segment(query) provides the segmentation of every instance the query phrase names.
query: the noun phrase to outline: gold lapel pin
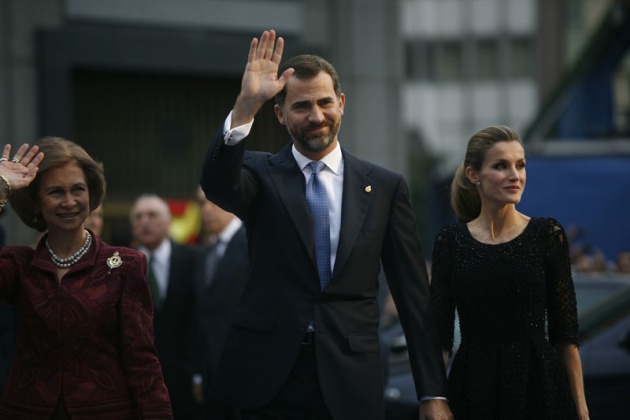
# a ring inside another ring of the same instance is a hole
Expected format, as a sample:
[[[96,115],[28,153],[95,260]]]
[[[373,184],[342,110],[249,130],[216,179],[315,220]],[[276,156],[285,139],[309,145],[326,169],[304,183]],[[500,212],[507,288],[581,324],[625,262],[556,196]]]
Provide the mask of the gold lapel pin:
[[[371,185],[369,185],[365,187],[365,192],[369,193],[369,191],[370,193],[372,189]]]
[[[122,260],[120,256],[118,251],[115,251],[115,252],[112,257],[107,258],[107,264],[109,268],[109,270],[108,274],[110,274],[112,269],[116,268],[122,265]]]

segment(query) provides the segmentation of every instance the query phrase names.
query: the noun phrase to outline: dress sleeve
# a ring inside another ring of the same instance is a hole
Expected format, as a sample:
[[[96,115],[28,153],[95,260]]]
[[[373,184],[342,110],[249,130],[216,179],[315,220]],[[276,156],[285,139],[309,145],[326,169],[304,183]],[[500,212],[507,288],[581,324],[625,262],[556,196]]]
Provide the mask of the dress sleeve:
[[[436,314],[442,349],[448,351],[451,356],[454,338],[455,303],[451,289],[451,278],[452,256],[448,238],[449,232],[445,226],[436,237],[434,243],[434,249],[431,270],[431,281],[430,285],[431,295]]]
[[[571,272],[568,241],[564,230],[556,219],[548,218],[547,223],[547,239],[545,259],[545,273],[547,289],[547,308],[549,341],[553,344],[566,343],[578,344],[578,327],[576,297]]]
[[[139,253],[130,262],[130,267],[123,281],[121,301],[120,320],[121,347],[122,363],[129,387],[136,402],[142,419],[159,419],[163,420],[172,419],[171,405],[168,392],[164,382],[160,364],[154,344],[153,307],[149,287],[144,274],[146,270],[146,257]]]

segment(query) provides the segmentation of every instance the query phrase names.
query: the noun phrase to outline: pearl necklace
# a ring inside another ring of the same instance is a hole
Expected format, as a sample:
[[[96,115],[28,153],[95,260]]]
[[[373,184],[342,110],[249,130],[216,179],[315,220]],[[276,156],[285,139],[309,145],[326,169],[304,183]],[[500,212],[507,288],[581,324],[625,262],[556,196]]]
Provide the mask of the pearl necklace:
[[[48,238],[45,239],[45,244],[51,256],[52,261],[57,267],[62,268],[69,268],[75,264],[86,254],[90,247],[92,242],[92,237],[88,231],[84,230],[86,234],[86,237],[84,242],[80,249],[74,254],[67,258],[61,258],[56,255],[49,243]]]

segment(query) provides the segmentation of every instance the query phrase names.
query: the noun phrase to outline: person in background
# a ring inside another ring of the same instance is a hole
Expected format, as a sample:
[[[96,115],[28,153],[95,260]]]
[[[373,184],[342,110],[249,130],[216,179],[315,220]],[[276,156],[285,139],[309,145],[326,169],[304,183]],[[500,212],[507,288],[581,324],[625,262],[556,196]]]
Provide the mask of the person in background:
[[[475,133],[469,140],[464,161],[457,170],[452,182],[451,203],[459,222],[442,228],[435,240],[432,267],[431,292],[437,314],[446,359],[453,346],[455,310],[458,314],[461,331],[461,344],[454,358],[449,376],[449,401],[456,419],[588,419],[578,347],[578,324],[575,292],[572,279],[567,236],[556,219],[531,217],[519,212],[516,208],[521,199],[526,183],[526,161],[523,146],[518,133],[506,126],[492,126]]]
[[[630,250],[622,250],[617,254],[616,259],[616,271],[619,273],[630,274]]]
[[[280,65],[285,41],[271,30],[252,40],[240,91],[231,113],[210,144],[204,159],[200,183],[208,199],[242,219],[247,231],[250,260],[249,277],[213,377],[211,392],[217,398],[240,407],[243,418],[338,419],[382,420],[384,413],[384,381],[379,334],[378,279],[382,264],[406,336],[422,419],[451,419],[446,400],[446,374],[441,359],[437,330],[430,300],[426,267],[405,177],[355,157],[341,147],[338,136],[346,98],[341,91],[337,72],[331,64],[316,55],[299,55]],[[275,111],[278,121],[286,127],[292,140],[276,154],[245,151],[246,137],[256,114],[266,101],[276,96]]]
[[[11,146],[5,146],[0,159],[0,208],[9,198],[12,207],[26,225],[44,234],[35,249],[25,246],[5,246],[0,253],[0,302],[16,305],[18,321],[16,352],[9,378],[0,403],[0,418],[5,420],[94,419],[172,419],[171,406],[153,341],[151,294],[145,277],[146,259],[142,253],[126,248],[112,247],[85,229],[84,224],[90,210],[99,206],[105,194],[106,185],[102,165],[96,162],[77,144],[61,138],[46,137],[30,148],[25,144],[10,158]]]
[[[200,187],[197,192],[197,200],[201,209],[202,226],[204,242],[200,250],[196,279],[198,301],[200,332],[203,366],[203,382],[206,386],[213,378],[222,348],[237,307],[238,302],[247,281],[249,264],[246,233],[242,221],[233,214],[226,211],[207,199]],[[239,410],[212,397],[206,390],[202,399],[204,403],[204,417],[208,420],[235,420],[240,418]]]
[[[193,383],[193,376],[200,373],[195,345],[197,327],[194,279],[197,256],[196,250],[189,246],[173,242],[169,237],[171,214],[168,204],[159,196],[152,194],[143,194],[137,198],[131,210],[130,217],[134,239],[138,245],[138,249],[148,257],[147,280],[151,289],[154,305],[154,314],[155,344],[161,364],[164,378],[170,394],[175,420],[193,419],[197,410],[197,404],[194,397],[201,385]]]
[[[8,305],[0,305],[0,396],[4,389],[8,376],[15,351],[16,321],[15,308]],[[4,226],[0,224],[0,249],[5,246],[6,233]],[[5,214],[5,210],[0,210],[0,218]]]
[[[90,212],[90,213],[86,219],[85,224],[85,228],[92,231],[95,235],[100,236],[102,232],[103,226],[103,207],[101,203],[97,208]]]

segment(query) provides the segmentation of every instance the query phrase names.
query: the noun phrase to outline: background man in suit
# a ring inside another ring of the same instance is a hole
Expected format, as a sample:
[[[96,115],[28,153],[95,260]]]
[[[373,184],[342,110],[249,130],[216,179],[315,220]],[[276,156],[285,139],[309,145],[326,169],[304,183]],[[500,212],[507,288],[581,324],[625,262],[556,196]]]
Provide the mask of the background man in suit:
[[[202,227],[205,242],[200,252],[196,278],[200,330],[199,337],[202,341],[201,346],[204,385],[209,384],[214,374],[220,353],[241,295],[246,283],[249,268],[246,232],[240,219],[205,198],[203,191],[199,187],[197,199],[201,209]],[[235,420],[241,418],[238,409],[215,399],[205,394],[204,403],[204,418],[211,420]]]
[[[426,266],[404,177],[357,158],[341,148],[337,137],[345,104],[335,69],[322,58],[310,55],[294,57],[279,68],[284,42],[280,37],[276,45],[274,31],[266,31],[252,41],[240,92],[230,115],[209,146],[204,159],[201,184],[208,198],[244,221],[248,233],[251,273],[225,344],[211,388],[215,395],[242,408],[243,419],[381,419],[383,415],[383,374],[378,333],[378,279],[381,261],[406,335],[418,397],[425,400],[420,404],[420,418],[447,419],[452,417],[446,401],[446,378],[430,299]],[[276,95],[275,113],[280,123],[286,126],[292,141],[276,154],[246,152],[244,138],[262,104]]]
[[[193,397],[193,376],[200,373],[195,345],[197,326],[196,322],[194,277],[197,254],[195,248],[175,243],[169,239],[169,231],[171,220],[170,210],[167,203],[156,195],[146,194],[137,198],[131,211],[130,218],[134,238],[138,244],[138,249],[146,254],[149,262],[147,278],[154,298],[154,318],[155,344],[162,367],[164,377],[171,399],[174,419],[179,420],[193,419],[198,408]]]

